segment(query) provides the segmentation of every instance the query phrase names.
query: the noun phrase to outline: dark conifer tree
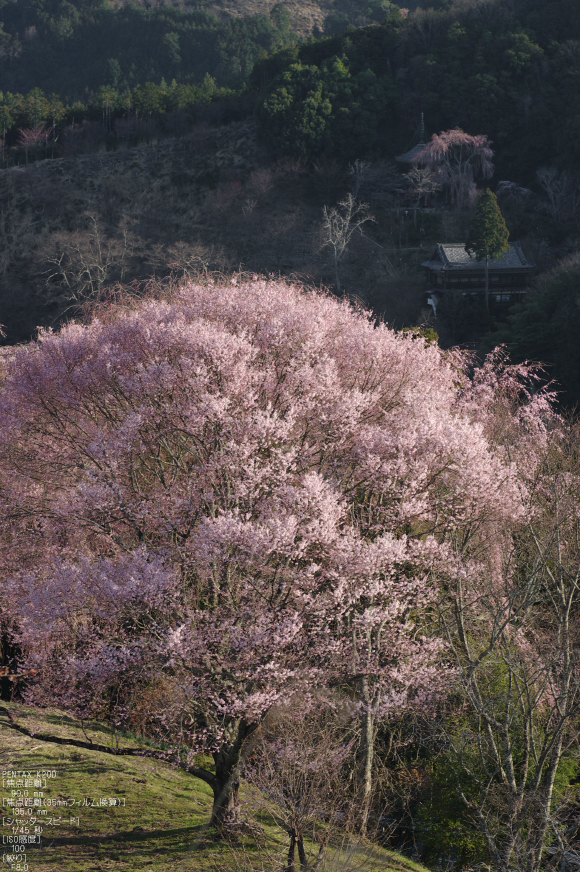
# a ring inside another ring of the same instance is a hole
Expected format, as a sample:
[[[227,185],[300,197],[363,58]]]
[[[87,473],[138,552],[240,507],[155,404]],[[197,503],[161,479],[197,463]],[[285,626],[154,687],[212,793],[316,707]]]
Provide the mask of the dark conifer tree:
[[[485,299],[486,309],[489,309],[489,259],[497,260],[509,251],[509,231],[504,219],[495,194],[488,188],[481,197],[477,207],[476,215],[470,226],[469,236],[464,249],[481,261],[485,260]]]

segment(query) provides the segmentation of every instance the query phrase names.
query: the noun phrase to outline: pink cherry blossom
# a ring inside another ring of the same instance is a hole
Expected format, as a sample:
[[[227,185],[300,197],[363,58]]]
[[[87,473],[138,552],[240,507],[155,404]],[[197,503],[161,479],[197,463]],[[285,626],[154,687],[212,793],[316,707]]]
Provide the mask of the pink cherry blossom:
[[[195,770],[214,787],[216,818],[232,811],[244,744],[272,706],[296,697],[307,708],[326,685],[350,684],[354,709],[368,719],[411,705],[425,705],[449,678],[430,615],[437,600],[439,578],[467,571],[465,543],[477,528],[480,542],[495,541],[521,520],[526,508],[519,471],[528,435],[547,428],[548,403],[529,394],[529,403],[499,439],[496,430],[524,370],[511,371],[509,385],[495,358],[470,380],[468,359],[395,332],[347,303],[282,282],[187,283],[167,299],[146,299],[131,308],[113,307],[86,325],[72,323],[57,333],[41,331],[37,342],[10,350],[3,358],[0,421],[1,492],[5,618],[15,626],[27,661],[40,670],[29,698],[129,724],[144,697],[151,698],[148,724],[162,736],[214,754],[215,772]]]

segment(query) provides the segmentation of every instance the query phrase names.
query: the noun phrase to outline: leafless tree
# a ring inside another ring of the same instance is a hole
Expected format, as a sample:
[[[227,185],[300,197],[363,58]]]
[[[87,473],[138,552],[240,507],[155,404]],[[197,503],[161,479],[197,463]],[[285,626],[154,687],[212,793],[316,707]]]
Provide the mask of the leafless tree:
[[[369,199],[387,208],[391,206],[399,199],[406,194],[408,185],[405,177],[393,161],[385,161],[370,165],[365,168],[360,180],[359,195],[362,199]]]
[[[360,230],[363,225],[370,221],[376,221],[370,213],[367,204],[357,202],[352,194],[348,194],[344,199],[338,203],[338,207],[327,208],[323,206],[323,245],[332,249],[336,280],[337,293],[341,292],[340,264],[348,248],[354,233]]]
[[[536,178],[548,197],[550,206],[550,214],[555,221],[559,222],[562,217],[562,213],[565,201],[569,193],[570,183],[570,177],[566,171],[560,171],[554,167],[541,167],[536,174]]]
[[[364,183],[370,165],[368,162],[356,159],[353,164],[349,166],[349,174],[351,178],[352,190],[352,194],[355,200],[357,200],[360,194],[361,188]]]
[[[290,710],[280,710],[272,719],[246,770],[246,778],[259,791],[260,801],[268,800],[268,811],[280,827],[289,835],[289,845],[285,872],[296,872],[296,852],[301,871],[318,868],[330,839],[339,830],[350,833],[356,812],[352,792],[349,794],[346,762],[351,754],[351,747],[344,739],[344,718],[339,714],[322,717],[314,712],[305,716]],[[308,856],[315,849],[315,857]]]
[[[573,220],[578,224],[580,217],[580,178],[576,175],[567,171],[558,170],[554,167],[541,167],[536,174],[536,178],[546,194],[549,202],[548,210],[554,221],[559,222]]]
[[[405,176],[409,184],[410,191],[416,198],[415,208],[419,208],[422,199],[426,207],[430,195],[435,193],[441,189],[441,185],[438,181],[436,175],[432,170],[425,167],[413,167]]]
[[[69,234],[57,234],[53,248],[46,257],[47,268],[45,272],[46,285],[56,290],[60,300],[74,307],[98,298],[104,288],[113,281],[123,281],[131,253],[131,237],[126,228],[121,234],[111,238],[106,236],[100,223],[94,215],[89,215],[87,232],[80,231]]]
[[[408,17],[407,24],[407,29],[414,39],[420,51],[427,53],[431,51],[436,42],[449,24],[449,17],[446,13],[430,8],[426,9],[419,7]]]
[[[511,548],[504,551],[501,565],[482,567],[480,576],[459,580],[441,611],[443,625],[458,673],[459,713],[454,717],[455,729],[446,729],[444,741],[456,771],[458,792],[471,816],[483,834],[493,869],[499,872],[539,872],[547,839],[556,829],[556,777],[564,755],[577,756],[577,729],[580,713],[580,472],[577,430],[557,448],[553,448],[529,490],[533,506],[530,523],[514,535]]]

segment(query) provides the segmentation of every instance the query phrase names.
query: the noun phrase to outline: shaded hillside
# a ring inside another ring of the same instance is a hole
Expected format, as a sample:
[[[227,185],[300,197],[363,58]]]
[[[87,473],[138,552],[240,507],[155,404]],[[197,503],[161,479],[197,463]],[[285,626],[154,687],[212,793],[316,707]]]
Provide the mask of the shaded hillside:
[[[343,32],[350,26],[359,26],[382,20],[391,5],[387,0],[314,0],[304,3],[293,0],[288,4],[263,0],[218,0],[214,3],[109,3],[102,0],[83,0],[62,4],[55,0],[4,0],[1,8],[0,47],[0,90],[25,93],[40,86],[47,94],[54,93],[69,103],[80,100],[85,101],[102,86],[123,90],[144,83],[177,80],[183,84],[200,84],[208,73],[221,85],[238,88],[247,81],[257,60],[299,39]]]
[[[220,129],[201,124],[185,137],[113,152],[50,160],[0,171],[0,185],[3,207],[0,223],[1,323],[5,323],[8,343],[28,339],[38,324],[53,324],[72,315],[83,300],[96,298],[109,285],[168,275],[172,263],[175,275],[194,270],[242,271],[294,275],[310,283],[334,284],[331,252],[323,246],[323,205],[333,206],[352,188],[353,178],[341,164],[323,161],[310,170],[294,159],[270,163],[257,143],[254,123],[237,122]],[[379,224],[369,226],[367,237],[355,236],[342,264],[344,288],[370,302],[391,321],[403,327],[422,320],[424,278],[417,265],[423,257],[422,241],[432,233],[432,220],[374,208]],[[372,184],[363,195],[372,194]]]
[[[337,29],[345,29],[346,25],[362,26],[374,20],[380,20],[384,10],[393,5],[387,0],[284,0],[283,4],[289,12],[291,30],[303,38],[322,32]],[[259,14],[269,14],[274,6],[279,5],[276,0],[203,0],[196,4],[191,4],[186,0],[168,0],[164,5],[184,8],[193,5],[223,20],[233,17],[244,17]],[[135,0],[111,0],[111,5],[117,7],[129,6]],[[415,0],[402,4],[409,9],[414,9],[418,4]],[[437,5],[436,1],[427,5]]]
[[[0,88],[5,91],[25,93],[40,86],[47,94],[54,92],[67,102],[84,101],[104,85],[122,91],[140,84],[176,79],[185,84],[200,84],[208,73],[222,85],[238,87],[246,80],[257,58],[287,44],[291,40],[287,16],[272,13],[220,20],[207,12],[192,8],[128,6],[114,9],[101,2],[79,2],[63,6],[49,0],[39,3],[21,0],[16,4],[9,1],[2,6],[3,21],[0,33]]]
[[[422,111],[428,135],[457,126],[472,134],[484,133],[493,141],[498,177],[531,184],[539,167],[552,164],[576,174],[578,163],[580,108],[577,85],[580,68],[580,14],[576,4],[564,3],[539,6],[534,0],[525,0],[516,8],[500,2],[455,4],[444,10],[418,10],[407,18],[395,13],[384,25],[362,28],[340,36],[308,44],[257,63],[252,82],[268,89],[261,113],[263,138],[276,153],[294,154],[313,159],[328,153],[341,160],[399,154],[415,144],[412,138]]]
[[[138,125],[157,123],[172,133],[180,133],[205,105],[227,97],[237,103],[235,118],[248,117],[258,109],[261,140],[274,156],[298,157],[312,163],[331,157],[345,164],[360,159],[392,158],[415,144],[422,112],[428,135],[458,126],[471,134],[485,134],[494,144],[497,178],[533,186],[538,169],[554,166],[577,177],[580,107],[578,96],[580,15],[574,3],[562,2],[546,8],[534,0],[524,0],[516,7],[500,2],[459,2],[410,11],[381,0],[348,0],[349,6],[334,5],[312,32],[317,38],[299,44],[289,6],[279,2],[250,17],[237,13],[247,11],[236,4],[229,15],[223,7],[219,18],[197,7],[123,5],[110,8],[95,0],[67,4],[65,15],[54,0],[6,2],[0,42],[0,118],[5,136],[4,165],[28,161],[31,133],[45,125],[44,141],[40,132],[32,153],[65,154],[81,123],[95,124],[95,147],[111,148],[139,137]]]

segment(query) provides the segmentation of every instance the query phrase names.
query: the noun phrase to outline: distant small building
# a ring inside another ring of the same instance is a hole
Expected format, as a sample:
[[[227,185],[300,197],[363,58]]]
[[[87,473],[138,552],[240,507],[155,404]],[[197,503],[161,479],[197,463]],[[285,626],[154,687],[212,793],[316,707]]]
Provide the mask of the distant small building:
[[[437,305],[447,292],[456,291],[465,296],[483,296],[485,292],[485,261],[479,261],[472,255],[466,252],[463,243],[445,243],[437,245],[429,260],[420,264],[426,269],[428,302],[436,312]],[[488,261],[489,275],[489,300],[495,305],[505,306],[521,300],[525,294],[535,267],[524,255],[520,243],[510,243],[508,252],[500,259]]]

